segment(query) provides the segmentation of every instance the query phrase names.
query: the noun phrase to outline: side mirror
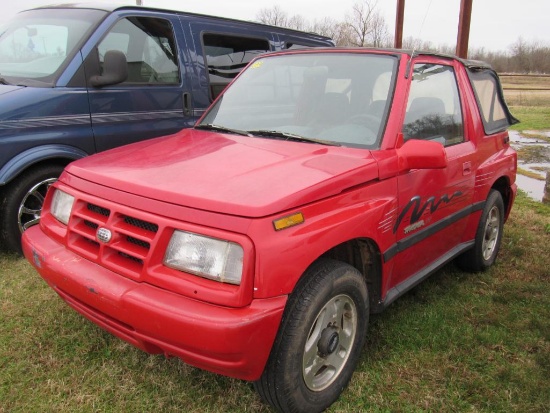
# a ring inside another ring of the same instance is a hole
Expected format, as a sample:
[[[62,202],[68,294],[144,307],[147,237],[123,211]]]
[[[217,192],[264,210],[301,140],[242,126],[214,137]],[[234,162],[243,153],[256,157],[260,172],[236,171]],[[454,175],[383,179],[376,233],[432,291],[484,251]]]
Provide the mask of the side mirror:
[[[128,76],[128,66],[126,56],[121,51],[115,50],[110,50],[105,53],[103,68],[103,75],[98,75],[90,77],[90,84],[94,87],[99,87],[117,84],[126,80]]]
[[[442,169],[447,167],[447,156],[443,145],[439,142],[422,140],[411,139],[403,144],[404,145],[396,150],[399,158],[399,170],[403,172],[413,169]]]

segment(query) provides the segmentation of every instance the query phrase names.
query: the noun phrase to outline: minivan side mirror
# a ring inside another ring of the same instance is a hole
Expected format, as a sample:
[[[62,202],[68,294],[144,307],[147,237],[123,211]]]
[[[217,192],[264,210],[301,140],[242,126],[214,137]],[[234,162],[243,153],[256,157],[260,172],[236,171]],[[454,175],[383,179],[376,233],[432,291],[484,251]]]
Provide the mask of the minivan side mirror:
[[[405,142],[402,147],[398,148],[397,152],[399,159],[399,170],[403,172],[413,169],[444,169],[447,165],[447,158],[444,146],[440,143],[435,141],[411,139]]]
[[[126,56],[121,51],[115,50],[110,50],[105,53],[103,67],[103,74],[90,77],[90,84],[94,87],[99,87],[117,84],[125,81],[128,76],[128,66]]]

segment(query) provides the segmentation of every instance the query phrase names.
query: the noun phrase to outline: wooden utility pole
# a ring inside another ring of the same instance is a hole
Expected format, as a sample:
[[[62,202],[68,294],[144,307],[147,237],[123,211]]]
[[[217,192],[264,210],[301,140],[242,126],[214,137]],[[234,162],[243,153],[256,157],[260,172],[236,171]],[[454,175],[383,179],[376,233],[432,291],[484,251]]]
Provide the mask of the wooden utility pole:
[[[463,58],[467,58],[471,16],[472,8],[472,0],[461,0],[460,14],[457,39],[456,56]]]
[[[396,19],[395,33],[394,40],[394,47],[398,49],[402,48],[403,27],[404,23],[404,16],[405,0],[397,0]]]

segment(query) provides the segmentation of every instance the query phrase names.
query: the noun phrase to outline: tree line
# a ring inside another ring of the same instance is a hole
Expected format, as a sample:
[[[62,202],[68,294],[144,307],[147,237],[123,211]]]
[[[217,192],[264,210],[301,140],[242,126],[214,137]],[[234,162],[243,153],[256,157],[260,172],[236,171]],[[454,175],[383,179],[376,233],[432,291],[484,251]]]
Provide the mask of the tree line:
[[[332,38],[337,46],[350,47],[393,47],[394,43],[393,35],[390,33],[385,19],[376,8],[376,0],[364,0],[353,6],[351,12],[347,14],[344,21],[338,21],[329,17],[318,20],[310,21],[300,15],[290,15],[278,6],[261,9],[256,16],[256,20],[262,23],[316,33]],[[529,42],[520,38],[505,51],[491,51],[484,48],[468,48],[468,58],[488,62],[498,73],[550,74],[550,45],[542,42],[534,41]],[[413,37],[403,38],[403,48],[426,51],[432,51],[449,54],[455,54],[455,47],[448,45],[439,45]]]

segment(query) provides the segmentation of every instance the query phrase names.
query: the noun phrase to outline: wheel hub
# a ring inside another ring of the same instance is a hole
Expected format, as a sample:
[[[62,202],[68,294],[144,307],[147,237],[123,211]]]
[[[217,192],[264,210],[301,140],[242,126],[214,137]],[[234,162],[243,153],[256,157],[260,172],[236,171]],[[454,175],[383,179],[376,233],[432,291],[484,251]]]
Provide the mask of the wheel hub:
[[[319,392],[327,388],[336,381],[345,367],[352,350],[356,335],[358,315],[356,306],[353,300],[346,294],[340,294],[333,297],[323,306],[312,324],[304,345],[302,364],[302,372],[305,385],[312,391]]]
[[[339,336],[337,328],[330,326],[325,328],[321,334],[321,336],[317,345],[319,352],[321,357],[325,357],[331,354],[338,348],[339,342]]]
[[[30,188],[22,200],[18,210],[18,224],[20,232],[22,233],[31,226],[38,224],[40,217],[42,208],[47,191],[50,185],[54,183],[58,178],[47,178]]]

